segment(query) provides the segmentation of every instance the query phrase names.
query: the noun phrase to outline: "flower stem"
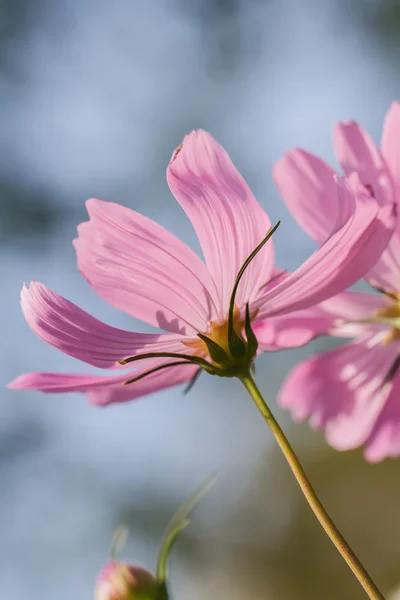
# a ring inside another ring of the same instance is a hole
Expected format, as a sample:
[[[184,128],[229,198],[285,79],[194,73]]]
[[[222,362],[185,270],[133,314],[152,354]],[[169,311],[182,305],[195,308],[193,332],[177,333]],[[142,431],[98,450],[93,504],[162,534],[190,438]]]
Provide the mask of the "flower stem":
[[[309,505],[328,536],[350,568],[355,576],[358,580],[371,600],[384,600],[384,597],[351,548],[341,534],[321,503],[293,449],[275,418],[268,407],[250,373],[240,379],[269,426],[287,461]]]

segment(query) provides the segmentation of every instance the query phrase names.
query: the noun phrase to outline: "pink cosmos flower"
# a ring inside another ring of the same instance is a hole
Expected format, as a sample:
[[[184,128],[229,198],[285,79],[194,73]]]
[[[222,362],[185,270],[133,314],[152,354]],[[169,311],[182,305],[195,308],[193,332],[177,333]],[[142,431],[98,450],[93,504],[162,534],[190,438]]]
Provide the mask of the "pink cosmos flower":
[[[33,282],[22,290],[22,308],[28,324],[39,337],[63,352],[93,366],[108,370],[132,368],[140,358],[137,370],[103,376],[49,373],[29,373],[16,378],[8,387],[58,393],[83,392],[93,404],[100,405],[130,400],[173,385],[190,382],[202,367],[215,374],[235,375],[244,363],[247,370],[258,348],[264,350],[262,335],[256,341],[257,324],[270,317],[308,308],[346,289],[370,269],[386,246],[395,226],[393,206],[382,206],[356,181],[332,183],[332,189],[338,190],[337,211],[320,248],[292,274],[285,277],[275,268],[272,239],[257,254],[238,279],[238,273],[271,228],[269,219],[234,166],[225,150],[205,131],[196,131],[185,137],[182,145],[174,153],[167,170],[167,179],[171,190],[193,224],[203,251],[205,262],[178,239],[159,225],[125,207],[95,199],[86,202],[90,220],[78,226],[78,238],[74,241],[80,271],[100,297],[119,309],[167,332],[152,334],[128,332],[106,325],[40,283]]]
[[[270,338],[281,336],[289,341],[299,335],[306,341],[322,333],[353,339],[350,343],[307,360],[295,367],[280,392],[280,404],[291,409],[294,417],[299,420],[309,418],[312,426],[324,429],[329,443],[338,450],[348,450],[364,444],[366,459],[376,462],[388,456],[400,456],[400,231],[398,226],[388,246],[375,266],[368,272],[366,279],[379,293],[365,293],[345,292],[315,308],[277,320]],[[338,159],[345,173],[353,177],[359,177],[367,192],[378,199],[381,205],[400,201],[400,104],[394,102],[386,115],[380,150],[368,135],[355,122],[339,123],[334,130],[334,144]],[[332,179],[333,170],[318,158],[298,148],[286,154],[275,168],[275,180],[288,206],[307,233],[319,242],[329,233],[330,222],[336,215],[339,208]]]

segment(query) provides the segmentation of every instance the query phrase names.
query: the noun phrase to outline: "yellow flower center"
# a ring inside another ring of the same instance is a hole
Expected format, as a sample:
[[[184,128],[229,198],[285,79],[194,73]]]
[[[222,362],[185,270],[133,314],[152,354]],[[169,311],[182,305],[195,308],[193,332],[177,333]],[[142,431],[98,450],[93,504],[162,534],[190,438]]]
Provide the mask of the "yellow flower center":
[[[389,330],[386,336],[382,341],[382,344],[387,344],[391,342],[396,340],[400,340],[400,298],[396,299],[398,300],[394,300],[393,304],[377,311],[375,314],[377,318],[390,325],[392,321],[392,326]]]
[[[205,335],[217,344],[231,357],[228,340],[228,319],[221,321],[211,321]],[[209,357],[208,349],[206,343],[199,338],[190,339],[182,341],[183,344],[188,347],[193,348],[194,352],[193,355],[205,358]],[[233,327],[236,334],[243,340],[246,340],[243,336],[245,321],[241,316],[239,309],[235,304],[233,314]],[[257,310],[251,314],[251,320],[257,315]]]

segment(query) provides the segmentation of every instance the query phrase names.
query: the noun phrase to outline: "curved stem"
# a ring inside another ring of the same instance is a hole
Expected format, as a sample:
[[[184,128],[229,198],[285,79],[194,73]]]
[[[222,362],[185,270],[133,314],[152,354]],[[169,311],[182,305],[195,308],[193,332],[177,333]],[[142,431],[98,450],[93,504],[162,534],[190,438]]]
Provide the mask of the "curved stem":
[[[285,457],[309,505],[328,536],[364,589],[368,596],[372,600],[384,600],[384,597],[371,578],[326,511],[310,483],[306,474],[293,449],[272,413],[266,403],[257,387],[250,373],[240,379],[269,426]]]

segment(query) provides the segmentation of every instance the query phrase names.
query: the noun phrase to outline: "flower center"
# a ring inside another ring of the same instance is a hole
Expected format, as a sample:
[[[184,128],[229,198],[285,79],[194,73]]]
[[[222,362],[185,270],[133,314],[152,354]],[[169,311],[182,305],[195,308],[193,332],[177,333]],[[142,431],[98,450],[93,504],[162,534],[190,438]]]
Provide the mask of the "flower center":
[[[211,321],[205,335],[218,345],[232,358],[229,347],[228,338],[229,323],[227,318],[222,321]],[[210,358],[211,362],[214,362],[209,355],[207,344],[200,338],[197,337],[192,339],[182,341],[183,345],[194,349],[194,356],[199,356],[205,358]],[[239,309],[235,304],[233,314],[233,327],[236,334],[244,341],[243,333],[245,324],[245,320],[241,316]],[[251,319],[255,318],[256,312],[253,312]]]
[[[377,311],[375,314],[378,320],[386,324],[391,326],[386,336],[382,341],[383,344],[387,344],[391,342],[396,340],[400,340],[400,299],[396,293],[397,300],[394,300],[393,304]]]

